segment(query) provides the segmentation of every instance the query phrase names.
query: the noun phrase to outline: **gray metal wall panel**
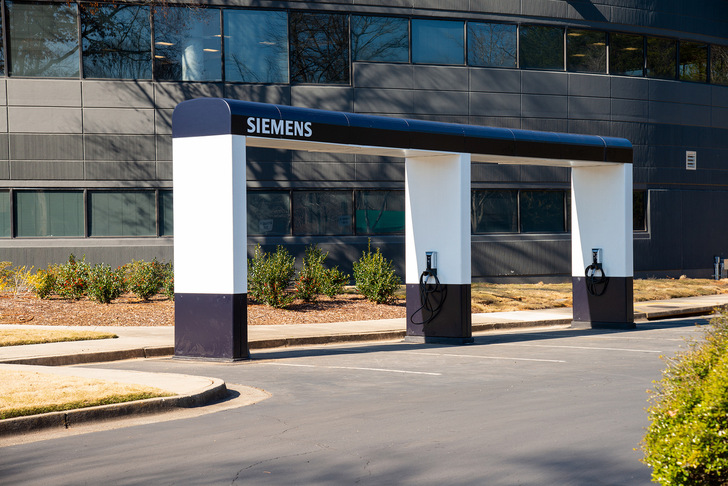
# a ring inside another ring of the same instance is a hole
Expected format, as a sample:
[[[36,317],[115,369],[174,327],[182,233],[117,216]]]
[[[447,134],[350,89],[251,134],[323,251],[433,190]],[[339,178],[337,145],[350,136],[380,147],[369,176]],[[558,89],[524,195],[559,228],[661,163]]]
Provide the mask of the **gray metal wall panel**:
[[[649,80],[644,78],[615,76],[611,76],[611,97],[616,99],[647,100],[649,97],[649,91],[650,87]]]
[[[608,98],[611,93],[611,81],[609,76],[603,75],[568,73],[568,94],[571,96],[584,96]]]
[[[479,91],[485,92],[512,93],[520,94],[521,90],[521,71],[512,69],[476,68],[469,68],[470,86],[470,90],[474,92]]]
[[[468,92],[446,91],[417,91],[415,95],[417,98],[417,102],[414,107],[414,113],[419,114],[458,115],[466,116],[469,114],[468,97]]]
[[[728,108],[718,107],[711,107],[711,124],[713,127],[722,128],[728,129]]]
[[[470,93],[470,114],[474,116],[503,117],[520,117],[521,113],[521,94],[497,93]]]
[[[473,163],[471,167],[471,178],[473,182],[494,182],[507,183],[520,182],[520,167],[515,165],[501,165],[493,164]]]
[[[386,88],[411,89],[415,86],[413,77],[414,66],[410,64],[361,63],[357,62],[353,64],[352,86],[359,88]]]
[[[537,166],[525,166],[518,166],[520,169],[520,182],[526,182],[547,183],[566,184],[570,183],[570,172],[571,174],[570,168]]]
[[[300,163],[293,162],[292,167],[291,176],[292,180],[303,181],[350,181],[355,179],[355,164],[351,162],[344,163],[340,162],[336,163],[298,162]]]
[[[10,170],[14,180],[82,180],[84,177],[84,163],[81,161],[54,161],[12,160],[10,163]]]
[[[567,5],[565,2],[558,0],[521,0],[522,15],[541,17],[550,17],[563,18],[567,16]]]
[[[468,73],[468,68],[464,67],[415,65],[413,75],[415,89],[452,91],[467,91],[469,86]]]
[[[5,79],[1,79],[3,80],[0,80],[0,105],[6,105],[7,103],[7,82]]]
[[[349,87],[329,86],[292,86],[290,90],[291,94],[291,104],[295,106],[336,111],[352,112],[354,110],[353,89]]]
[[[568,132],[569,121],[563,118],[554,119],[542,118],[524,118],[522,120],[522,129],[527,130],[549,131],[562,132]]]
[[[657,80],[649,80],[649,97],[650,101],[660,101],[678,103],[683,103],[709,105],[711,104],[711,86],[706,84]]]
[[[649,108],[648,101],[616,99],[611,99],[611,120],[621,122],[625,121],[640,122],[647,122],[649,119]]]
[[[467,11],[469,7],[469,0],[448,0],[446,3],[441,0],[411,0],[413,8],[430,9],[443,9],[452,10]]]
[[[609,22],[611,17],[611,8],[608,6],[598,4],[588,0],[572,0],[567,5],[566,17],[571,19],[584,20],[595,22]]]
[[[404,183],[404,163],[365,163],[357,162],[355,166],[355,174],[356,180],[361,182],[368,181],[399,182]]]
[[[469,124],[504,128],[521,129],[521,121],[520,117],[477,116],[472,113],[468,121]]]
[[[7,107],[3,106],[0,106],[0,133],[4,132],[7,133],[8,131],[8,111]]]
[[[165,134],[172,135],[172,119],[173,109],[155,109],[154,123],[155,133],[159,135]]]
[[[37,107],[8,107],[8,132],[14,133],[81,133],[82,127],[82,110],[79,108],[59,108]]]
[[[611,109],[610,100],[606,98],[583,97],[571,96],[568,99],[568,114],[569,118],[582,119],[605,120],[609,120],[611,115]]]
[[[563,119],[567,118],[568,112],[568,101],[566,96],[538,95],[523,94],[522,97],[522,116],[527,117],[558,118]]]
[[[9,134],[9,154],[11,159],[22,160],[83,160],[83,139],[81,135],[58,135],[36,134]]]
[[[153,109],[141,109],[129,108],[127,109],[97,108],[91,109],[84,109],[83,115],[84,133],[134,134],[145,134],[154,133],[155,117],[155,113]]]
[[[291,89],[289,86],[277,85],[258,85],[236,84],[226,84],[224,87],[224,95],[226,98],[255,101],[267,103],[291,105]],[[217,88],[210,90],[210,93],[216,92]],[[204,96],[213,96],[211,94]]]
[[[521,10],[519,1],[509,0],[470,0],[470,11],[476,12],[494,13],[492,12],[511,14],[520,14]]]
[[[84,136],[85,154],[86,160],[97,161],[152,161],[156,159],[155,139],[155,135],[139,135],[135,136],[117,135],[110,134],[104,135],[89,134]]]
[[[472,260],[472,277],[475,279],[493,277],[506,277],[516,275],[528,276],[551,275],[571,275],[571,244],[569,238],[562,240],[529,240],[521,241],[515,240],[481,242],[476,240],[471,244]]]
[[[15,79],[11,78],[7,80],[7,103],[9,106],[76,107],[81,107],[81,82],[76,80],[30,79]]]
[[[6,160],[0,160],[0,180],[8,180],[10,177],[9,162]]]
[[[87,180],[111,180],[134,181],[145,181],[155,179],[156,173],[156,163],[153,161],[148,162],[138,161],[87,161],[84,166],[85,168],[85,176]]]
[[[156,176],[158,180],[163,181],[171,181],[173,174],[173,166],[172,162],[162,161],[158,161],[156,164]]]
[[[609,133],[610,127],[610,122],[599,120],[588,120],[570,119],[568,122],[568,127],[567,132],[570,133],[588,135],[594,135],[601,136]]]
[[[6,133],[0,133],[0,160],[8,160],[9,156],[9,135]]]
[[[262,181],[291,181],[293,178],[293,171],[291,161],[275,163],[270,163],[253,161],[249,161],[246,165],[246,176],[249,184]]]
[[[724,107],[728,108],[728,86],[721,86],[711,85],[711,104],[714,106]]]
[[[527,94],[554,95],[568,95],[568,77],[567,73],[522,70],[521,73],[522,93]]]
[[[161,161],[172,161],[172,137],[168,135],[156,135],[156,160]]]
[[[159,82],[154,84],[154,98],[157,108],[163,108],[174,109],[176,105],[185,100],[203,97],[223,97],[224,93],[223,86],[219,84],[205,83],[185,83]]]
[[[49,265],[67,261],[71,253],[85,255],[87,262],[91,264],[105,263],[115,267],[128,263],[134,260],[143,260],[150,261],[155,258],[163,262],[169,262],[173,260],[173,251],[172,240],[168,238],[150,238],[145,241],[145,245],[138,244],[130,245],[128,241],[115,244],[110,241],[106,246],[92,245],[85,240],[74,239],[70,240],[59,239],[47,242],[45,246],[36,245],[23,248],[13,247],[3,248],[3,254],[10,262],[24,262],[37,268],[45,268]]]
[[[385,89],[355,88],[354,93],[354,107],[356,112],[363,113],[380,113],[403,114],[410,114],[414,112],[414,91],[410,90]]]
[[[89,108],[105,107],[112,108],[154,108],[154,89],[151,82],[141,81],[84,81],[83,86],[83,106]]]

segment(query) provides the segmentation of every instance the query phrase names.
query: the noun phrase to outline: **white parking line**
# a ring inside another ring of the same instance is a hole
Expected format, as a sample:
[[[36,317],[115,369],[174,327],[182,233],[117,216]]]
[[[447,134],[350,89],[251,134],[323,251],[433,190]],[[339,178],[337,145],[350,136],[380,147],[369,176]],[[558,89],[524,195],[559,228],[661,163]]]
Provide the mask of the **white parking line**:
[[[332,366],[303,364],[282,363],[272,362],[257,363],[257,364],[280,366],[296,367],[317,368],[335,369],[356,370],[371,371],[395,373],[406,374],[428,375],[433,376],[442,376],[442,373],[412,371],[391,369],[372,368],[362,367]]]
[[[519,361],[547,362],[556,363],[567,363],[563,360],[524,358],[506,357],[487,356],[469,355],[465,354],[443,353],[433,353],[414,351],[408,351],[404,353],[423,355],[438,356],[459,357],[472,358],[496,360]]]
[[[588,350],[596,350],[615,351],[628,352],[651,353],[655,353],[659,354],[663,351],[637,349],[617,348],[599,347],[577,346],[555,345],[524,344],[522,343],[494,343],[489,345],[502,346],[516,346],[531,347],[554,348],[579,349]]]

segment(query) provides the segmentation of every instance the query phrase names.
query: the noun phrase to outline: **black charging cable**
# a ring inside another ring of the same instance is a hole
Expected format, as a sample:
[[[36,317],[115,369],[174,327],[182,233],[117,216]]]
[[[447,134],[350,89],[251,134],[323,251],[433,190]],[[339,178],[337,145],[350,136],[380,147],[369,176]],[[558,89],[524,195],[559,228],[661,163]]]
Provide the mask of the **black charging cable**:
[[[422,272],[419,281],[419,288],[420,298],[422,305],[411,315],[410,320],[414,325],[424,325],[430,322],[437,317],[443,306],[447,293],[447,288],[441,284],[437,276],[436,270],[428,269]],[[415,316],[420,312],[423,318],[421,322],[415,322]],[[430,277],[434,278],[435,284],[428,284]],[[429,313],[429,317],[425,318],[425,313]]]
[[[599,263],[594,259],[593,263],[585,268],[586,284],[587,292],[593,296],[600,296],[605,293],[609,282],[609,280],[604,271],[601,263]]]

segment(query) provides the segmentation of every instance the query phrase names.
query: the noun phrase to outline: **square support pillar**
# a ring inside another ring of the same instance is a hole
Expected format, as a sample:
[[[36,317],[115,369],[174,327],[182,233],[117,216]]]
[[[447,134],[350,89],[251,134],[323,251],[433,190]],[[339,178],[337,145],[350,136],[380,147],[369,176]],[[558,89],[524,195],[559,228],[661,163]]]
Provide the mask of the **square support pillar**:
[[[407,341],[461,344],[472,342],[471,306],[470,302],[471,290],[470,171],[470,154],[452,154],[427,156],[407,157],[405,163],[405,211],[406,277]],[[432,277],[427,282],[429,309],[440,309],[433,313],[426,309],[422,300],[420,277],[426,266],[426,254],[429,250],[437,252],[437,275],[440,285],[438,290]]]
[[[632,164],[615,164],[606,166],[574,167],[572,173],[571,217],[572,221],[572,271],[574,327],[587,328],[627,329],[634,328],[633,283]],[[592,264],[592,249],[600,249],[604,274],[608,277],[608,282],[594,285],[585,274],[586,267]]]
[[[181,357],[231,361],[248,358],[247,331],[247,244],[246,211],[246,137],[237,135],[213,135],[208,136],[177,138],[173,139],[174,167],[174,206],[175,324],[175,357]]]

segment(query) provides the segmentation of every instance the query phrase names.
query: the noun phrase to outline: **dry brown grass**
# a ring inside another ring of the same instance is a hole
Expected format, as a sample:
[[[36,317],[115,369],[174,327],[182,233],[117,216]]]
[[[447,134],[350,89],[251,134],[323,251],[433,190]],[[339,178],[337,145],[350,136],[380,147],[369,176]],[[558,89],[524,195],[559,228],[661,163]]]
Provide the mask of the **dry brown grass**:
[[[0,328],[0,347],[7,346],[61,342],[117,338],[115,334],[93,331],[56,330],[42,329],[4,329]]]
[[[95,406],[171,395],[170,393],[154,388],[108,381],[42,373],[11,370],[1,370],[0,375],[0,419]]]

